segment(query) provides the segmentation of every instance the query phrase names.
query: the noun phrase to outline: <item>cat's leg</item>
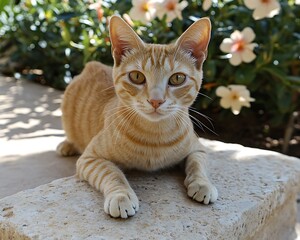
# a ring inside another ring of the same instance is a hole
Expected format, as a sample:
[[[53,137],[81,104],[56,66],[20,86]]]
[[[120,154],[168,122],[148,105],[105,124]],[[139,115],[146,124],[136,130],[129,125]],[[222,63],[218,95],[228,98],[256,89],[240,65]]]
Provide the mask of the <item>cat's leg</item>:
[[[203,202],[205,204],[213,203],[217,200],[218,194],[216,187],[211,183],[207,174],[206,165],[206,153],[201,150],[196,150],[189,155],[186,160],[186,167],[185,165],[186,177],[184,183],[187,189],[188,196],[195,200],[199,202]]]
[[[105,212],[113,217],[127,218],[134,215],[138,211],[139,207],[139,201],[135,193],[129,184],[123,172],[112,162],[98,157],[85,151],[82,156],[78,159],[77,164],[77,174],[80,179],[88,181],[90,185],[94,187],[103,193],[105,198],[104,207]]]
[[[79,152],[73,144],[67,140],[65,140],[59,144],[56,149],[56,151],[59,155],[64,156],[72,156],[80,154]]]

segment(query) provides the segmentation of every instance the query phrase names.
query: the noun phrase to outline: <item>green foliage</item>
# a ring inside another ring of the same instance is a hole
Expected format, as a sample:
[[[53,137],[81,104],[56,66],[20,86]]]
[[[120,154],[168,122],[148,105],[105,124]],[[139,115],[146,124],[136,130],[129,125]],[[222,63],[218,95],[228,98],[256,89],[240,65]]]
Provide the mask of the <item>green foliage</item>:
[[[248,9],[241,0],[225,0],[213,1],[212,7],[206,12],[202,10],[202,0],[192,0],[182,12],[183,20],[175,19],[171,24],[166,22],[166,18],[161,20],[156,18],[146,25],[134,21],[133,27],[145,42],[168,43],[173,41],[197,18],[209,16],[213,24],[212,36],[207,60],[204,65],[204,79],[202,93],[209,96],[212,100],[200,96],[195,105],[199,108],[210,109],[214,112],[228,112],[228,110],[222,109],[214,92],[218,86],[234,84],[245,85],[250,91],[252,96],[256,101],[252,103],[250,109],[243,109],[241,114],[254,116],[263,112],[266,118],[274,124],[282,124],[293,110],[300,109],[299,95],[300,91],[300,6],[291,1],[280,1],[281,9],[280,13],[272,18],[265,18],[261,20],[254,20],[252,16],[253,11]],[[42,69],[45,82],[57,88],[63,89],[74,75],[80,72],[87,61],[96,60],[109,64],[114,63],[111,55],[108,28],[108,17],[114,14],[122,15],[129,12],[132,6],[131,0],[113,1],[103,0],[101,8],[89,9],[91,0],[21,0],[19,4],[12,6],[6,5],[0,16],[0,41],[17,47],[11,58],[21,63],[24,69]],[[220,50],[220,45],[224,38],[228,38],[235,29],[241,31],[246,27],[251,27],[256,35],[254,42],[258,44],[254,51],[257,57],[250,63],[243,63],[237,66],[232,66],[228,60],[228,56]],[[220,114],[227,117],[234,115]]]

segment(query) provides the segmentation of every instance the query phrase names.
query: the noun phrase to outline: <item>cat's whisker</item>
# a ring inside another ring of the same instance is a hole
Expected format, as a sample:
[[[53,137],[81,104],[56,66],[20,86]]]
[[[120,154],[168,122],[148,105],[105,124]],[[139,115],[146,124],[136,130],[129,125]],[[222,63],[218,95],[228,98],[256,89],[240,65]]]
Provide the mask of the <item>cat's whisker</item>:
[[[115,126],[113,136],[115,132],[121,121],[122,123],[125,119],[126,121],[126,116],[130,113],[132,109],[130,108],[125,108],[125,109],[117,111],[116,113],[111,115],[112,116],[116,115],[115,114],[119,115],[113,120],[115,122],[119,120],[120,120],[117,124],[117,126]]]
[[[132,107],[126,106],[116,106],[118,107],[111,108],[107,110],[106,109],[104,113],[106,114],[110,112],[114,111],[118,109],[128,109]]]
[[[180,119],[177,119],[179,118],[175,115],[177,114],[171,114],[170,116],[174,119],[179,129],[180,127],[181,129],[182,123],[181,125],[182,121],[181,123]],[[185,126],[184,129],[186,131],[188,131],[188,126],[187,128],[186,124],[182,124]]]
[[[121,114],[120,115],[121,120],[118,123],[117,121],[117,125],[114,128],[112,136],[112,140],[115,139],[115,140],[114,142],[113,140],[113,145],[116,145],[117,141],[116,139],[117,139],[120,131],[119,129],[118,131],[119,126],[125,121],[126,123],[127,117],[130,113],[130,110],[129,110],[127,111],[126,111]],[[117,138],[115,138],[115,134],[117,137]],[[123,115],[126,114],[125,116]]]
[[[117,117],[112,120],[108,126],[103,129],[103,133],[107,130],[111,129],[110,128],[110,125],[111,127],[113,123],[114,124],[118,119],[123,117],[122,114],[123,113],[129,111],[129,108],[124,108],[126,109],[120,110],[118,111],[113,114],[108,116],[108,118],[112,117],[113,116],[118,115]]]
[[[194,111],[207,119],[212,120],[214,120],[206,115],[204,115],[204,114],[199,112],[198,109],[197,109],[193,107],[189,107],[188,109],[190,110],[190,109],[194,110]]]
[[[203,132],[204,131],[205,132],[203,128],[203,127],[208,130],[215,135],[218,136],[218,135],[215,131],[211,129],[198,119],[191,115],[189,116],[194,119],[200,124],[201,124]]]
[[[205,115],[195,110],[190,108],[189,110],[194,113],[198,114],[199,116],[203,117],[209,122],[213,129],[214,130],[215,130],[214,126],[212,122],[212,119]]]
[[[212,119],[205,115],[197,111],[195,110],[197,109],[190,107],[191,108],[181,107],[179,108],[183,109],[187,109],[194,113],[195,113],[201,116],[202,117],[204,117],[210,124],[212,128],[212,129],[207,126],[202,122],[201,121],[190,114],[188,115],[192,118],[196,120],[197,120],[197,122],[201,124],[203,127],[200,127],[202,130],[203,131],[205,132],[203,128],[204,127],[210,131],[211,132],[216,135],[219,135],[213,130],[215,130],[214,126],[212,122]]]
[[[183,123],[183,127],[187,129],[188,129],[188,127],[190,124],[188,120],[183,117],[188,117],[188,112],[186,112],[180,109],[178,109],[176,116],[177,116],[180,121],[181,119],[181,123]]]
[[[212,101],[212,98],[207,95],[200,92],[198,92],[198,95],[204,96],[205,97]],[[198,97],[198,96],[197,95],[197,97]]]
[[[193,122],[204,132],[205,132],[204,128],[208,130],[213,133],[213,134],[218,135],[215,131],[211,129],[198,119],[193,116],[190,113],[189,115],[192,121]],[[180,110],[178,111],[182,111],[185,112],[181,109],[178,109]],[[188,108],[184,108],[182,109],[187,109]]]
[[[184,118],[184,117],[178,114],[177,115],[178,120],[183,124],[179,124],[184,127],[184,129],[188,131],[189,127],[188,127],[190,123],[185,119]],[[197,133],[194,131],[194,132],[197,136],[198,137],[199,137]]]
[[[121,109],[123,110],[119,110],[110,115],[108,115],[108,119],[111,118],[112,120],[109,125],[108,127],[111,126],[112,123],[116,121],[114,120],[118,120],[117,119],[122,117],[122,113],[126,113],[126,112],[130,110],[128,109]],[[112,118],[116,116],[117,116],[116,118]]]
[[[113,86],[115,85],[109,87],[105,89],[104,89],[101,91],[99,92],[101,93],[105,91],[109,90],[116,87]]]
[[[205,131],[201,123],[200,121],[200,123],[196,121],[196,122],[194,121],[198,119],[194,118],[195,119],[191,118],[189,119],[204,132],[205,132]],[[180,109],[177,111],[182,112],[185,114],[188,114],[189,117],[191,117],[191,115]],[[194,132],[198,135],[196,131]]]
[[[117,131],[117,137],[115,139],[115,144],[116,144],[119,138],[120,134],[120,132],[124,126],[124,129],[126,129],[125,126],[131,122],[130,120],[132,116],[136,113],[134,109],[130,109],[128,113],[124,113],[126,114],[123,119],[119,122],[115,129],[116,130],[120,125],[120,129],[121,130]],[[114,138],[115,132],[114,130],[114,133],[112,137],[113,138]]]
[[[191,119],[192,122],[197,126],[205,133],[205,130],[203,126],[203,123],[199,120],[191,115],[189,115]]]

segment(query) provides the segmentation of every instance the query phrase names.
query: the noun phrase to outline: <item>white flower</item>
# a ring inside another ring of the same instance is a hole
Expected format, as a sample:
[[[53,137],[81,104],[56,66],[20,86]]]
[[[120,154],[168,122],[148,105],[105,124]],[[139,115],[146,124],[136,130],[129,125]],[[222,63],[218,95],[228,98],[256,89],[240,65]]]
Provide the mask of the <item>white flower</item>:
[[[88,8],[90,9],[97,10],[100,8],[101,8],[102,4],[102,0],[98,0],[100,1],[96,1],[95,3],[91,3]]]
[[[99,0],[95,3],[90,4],[88,8],[91,9],[96,10],[98,19],[101,21],[102,18],[104,14],[104,10],[102,8],[102,0]]]
[[[244,0],[244,2],[247,8],[255,10],[253,12],[253,18],[256,20],[262,19],[266,17],[271,18],[279,13],[279,12],[281,8],[279,2],[276,0]]]
[[[204,0],[202,4],[202,9],[205,11],[209,10],[212,5],[212,0]]]
[[[255,99],[250,97],[250,93],[248,89],[245,86],[241,85],[229,85],[228,87],[220,86],[216,89],[216,95],[220,97],[221,97],[220,105],[224,108],[226,109],[231,108],[232,112],[237,116],[240,112],[242,107],[250,107],[250,102],[256,101],[255,100]]]
[[[300,0],[295,0],[295,4],[298,5],[300,5]]]
[[[157,16],[161,19],[163,18],[166,13],[167,18],[166,20],[168,23],[173,21],[176,18],[182,19],[182,15],[181,13],[184,8],[187,7],[188,3],[186,0],[179,2],[179,0],[160,0],[162,1],[158,2],[158,9]]]
[[[158,1],[152,0],[132,0],[132,4],[133,6],[130,11],[128,15],[132,18],[131,19],[140,21],[145,24],[146,24],[152,21],[156,16],[156,2]]]
[[[232,65],[236,66],[244,62],[248,63],[252,61],[256,58],[256,56],[253,52],[253,49],[258,45],[255,43],[251,43],[255,38],[255,34],[253,30],[249,27],[247,27],[241,32],[237,30],[233,32],[230,36],[230,38],[225,38],[222,42],[220,46],[220,48],[223,52],[227,53],[231,53],[231,57],[229,61]]]
[[[131,26],[133,27],[134,26],[134,22],[133,24],[132,20],[128,14],[124,13],[123,15],[123,19]]]

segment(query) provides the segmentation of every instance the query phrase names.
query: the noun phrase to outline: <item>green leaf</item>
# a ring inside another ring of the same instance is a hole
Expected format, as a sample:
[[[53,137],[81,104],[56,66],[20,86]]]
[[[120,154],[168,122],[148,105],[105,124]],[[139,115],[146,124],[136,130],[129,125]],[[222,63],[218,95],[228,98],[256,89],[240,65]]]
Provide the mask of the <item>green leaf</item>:
[[[1,0],[0,3],[0,13],[1,13],[6,5],[12,4],[13,1],[11,0]]]
[[[235,83],[244,85],[248,85],[252,82],[256,75],[256,73],[253,68],[254,67],[246,66],[238,69],[235,74]]]
[[[277,92],[276,90],[277,100],[277,104],[278,108],[281,113],[288,113],[292,105],[292,95],[290,91],[285,88],[284,88],[279,85],[278,87],[277,85]]]
[[[287,76],[287,79],[291,82],[295,84],[300,85],[300,77],[298,76]]]
[[[277,67],[273,66],[275,67],[270,66],[268,67],[266,67],[262,68],[262,70],[267,72],[284,82],[284,83],[289,84],[287,77],[287,75],[281,70]]]
[[[204,75],[205,75],[204,77],[208,79],[214,79],[214,78],[216,74],[216,65],[215,61],[211,60],[204,63]]]

